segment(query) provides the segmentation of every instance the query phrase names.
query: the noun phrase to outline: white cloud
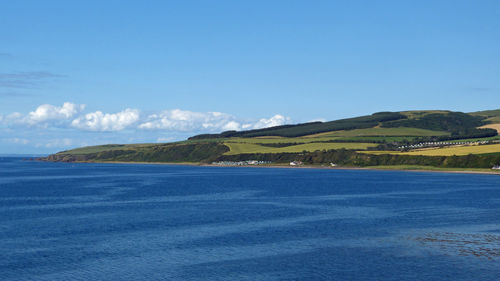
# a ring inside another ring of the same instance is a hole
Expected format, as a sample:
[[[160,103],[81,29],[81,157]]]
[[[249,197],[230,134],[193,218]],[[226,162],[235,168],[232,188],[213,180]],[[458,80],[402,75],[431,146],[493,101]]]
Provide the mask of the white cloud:
[[[59,148],[71,146],[73,143],[73,141],[71,139],[67,138],[63,138],[61,139],[52,139],[45,143],[40,143],[35,146],[39,147],[54,148]]]
[[[318,118],[314,119],[307,121],[307,123],[316,122],[324,122],[328,121],[324,118]]]
[[[48,104],[42,104],[30,112],[26,113],[15,112],[11,113],[5,112],[0,115],[0,142],[15,146],[19,149],[36,149],[36,151],[52,152],[73,146],[92,145],[108,143],[157,142],[168,142],[185,139],[190,136],[205,133],[219,133],[223,131],[235,130],[240,131],[282,125],[290,122],[290,118],[278,114],[268,118],[251,120],[240,118],[230,114],[219,112],[197,112],[177,109],[154,112],[149,115],[141,114],[139,110],[129,108],[119,112],[109,113],[101,111],[85,112],[85,106],[67,102],[59,106]],[[127,130],[121,134],[111,133],[93,133],[97,132],[114,132]]]
[[[36,126],[46,127],[53,126],[61,126],[61,124],[66,123],[75,116],[76,116],[84,110],[85,105],[79,105],[68,102],[66,102],[61,106],[56,106],[48,104],[44,104],[39,106],[34,110],[25,115],[18,112],[14,112],[5,116],[2,118],[0,118],[0,122],[4,124],[10,125],[15,124],[19,125]]]
[[[235,130],[240,130],[241,126],[240,123],[239,123],[235,121],[231,121],[229,122],[222,127],[222,128],[224,131]]]
[[[185,131],[198,132],[202,131],[207,132],[216,132],[232,130],[260,129],[269,127],[283,125],[290,122],[290,118],[278,114],[268,119],[263,118],[254,123],[244,123],[233,116],[229,114],[218,112],[195,112],[176,109],[172,110],[166,110],[156,114],[149,115],[145,121],[137,127],[141,129],[158,130]]]
[[[11,124],[22,124],[23,122],[23,116],[21,113],[17,112],[15,112],[5,115],[0,115],[0,125],[7,125],[7,126]]]
[[[159,143],[169,142],[175,140],[175,138],[173,137],[161,137],[157,138],[156,142]]]
[[[194,133],[192,134],[207,132],[214,133],[231,130],[242,130],[257,129],[282,125],[290,122],[290,118],[278,114],[268,119],[262,118],[255,122],[251,122],[239,119],[230,114],[219,112],[196,112],[178,109],[166,110],[145,116],[141,116],[139,110],[129,108],[117,113],[107,113],[99,111],[84,114],[85,105],[80,105],[69,102],[65,102],[62,106],[56,106],[49,104],[43,104],[27,114],[23,114],[16,112],[6,115],[0,115],[0,123],[8,126],[15,125],[26,125],[41,128],[60,128],[64,129],[70,127],[82,130],[91,131],[119,131],[127,129],[160,130],[175,132]]]
[[[122,111],[114,114],[104,113],[98,111],[86,114],[82,117],[77,118],[72,121],[71,125],[76,128],[93,131],[119,131],[130,127],[134,124],[138,122],[140,117],[139,111],[135,109],[126,109]]]
[[[4,122],[8,123],[11,122],[22,122],[23,115],[21,113],[17,112],[14,112],[8,115],[4,118]]]
[[[261,119],[251,127],[254,129],[258,129],[270,127],[283,125],[288,123],[290,122],[290,118],[278,114],[268,119],[263,118]]]
[[[156,114],[149,115],[145,122],[141,123],[137,128],[144,129],[157,129],[177,131],[214,131],[239,129],[240,125],[239,124],[232,115],[219,112],[195,112],[177,109],[172,110],[166,110]]]
[[[13,143],[17,144],[21,144],[25,145],[29,143],[30,141],[28,139],[22,138],[9,138],[11,139],[7,139],[7,141]]]
[[[33,125],[46,122],[58,120],[65,120],[69,119],[73,117],[85,109],[85,105],[77,105],[69,102],[65,102],[61,107],[48,104],[39,105],[36,110],[29,113],[22,121],[28,124]]]

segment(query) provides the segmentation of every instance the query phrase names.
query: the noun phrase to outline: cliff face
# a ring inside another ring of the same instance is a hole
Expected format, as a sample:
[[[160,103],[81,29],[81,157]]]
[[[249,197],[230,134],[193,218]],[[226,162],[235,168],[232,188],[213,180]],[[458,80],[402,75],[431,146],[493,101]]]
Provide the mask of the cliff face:
[[[46,157],[37,158],[37,160],[41,161],[60,162],[82,162],[91,160],[93,158],[89,156],[91,155],[81,155],[61,154],[53,154]]]
[[[115,146],[110,149],[104,147],[91,147],[86,149],[87,152],[83,153],[82,150],[66,151],[37,159],[43,161],[66,162],[76,162],[93,161],[104,162],[108,161],[137,162],[210,162],[216,159],[229,150],[229,148],[223,144],[219,143],[195,143],[193,144],[166,144],[142,145],[134,146],[132,145],[119,147]]]

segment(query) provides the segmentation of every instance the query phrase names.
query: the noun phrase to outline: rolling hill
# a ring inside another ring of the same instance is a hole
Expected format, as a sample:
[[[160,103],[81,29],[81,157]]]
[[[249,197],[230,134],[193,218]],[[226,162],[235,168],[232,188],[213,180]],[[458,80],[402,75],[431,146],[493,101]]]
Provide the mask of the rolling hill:
[[[204,134],[191,137],[187,140],[173,143],[152,144],[105,145],[79,148],[60,152],[41,159],[51,161],[95,161],[102,162],[115,161],[134,162],[209,163],[215,161],[235,161],[255,159],[269,161],[276,163],[285,163],[290,160],[301,159],[310,164],[321,164],[335,161],[347,166],[386,165],[399,165],[404,164],[452,167],[485,167],[500,164],[500,147],[496,143],[500,141],[496,128],[500,110],[493,110],[467,113],[448,111],[423,111],[380,112],[369,115],[326,122],[315,122],[244,131],[228,131],[217,134]],[[447,157],[464,157],[470,155],[477,155],[474,161],[456,160],[448,162]],[[480,145],[489,147],[473,148],[463,148],[470,145]],[[423,146],[427,149],[425,153],[418,153]]]

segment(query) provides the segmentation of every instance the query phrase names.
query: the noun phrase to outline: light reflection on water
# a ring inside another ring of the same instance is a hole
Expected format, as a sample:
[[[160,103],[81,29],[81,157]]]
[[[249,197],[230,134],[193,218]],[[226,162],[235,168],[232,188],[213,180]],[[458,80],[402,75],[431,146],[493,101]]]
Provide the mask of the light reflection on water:
[[[223,168],[153,165],[77,164],[25,162],[12,158],[4,158],[0,163],[0,243],[3,253],[0,262],[0,280],[173,280],[278,280],[282,279],[331,280],[496,280],[500,273],[500,186],[498,176],[410,172],[288,169]]]

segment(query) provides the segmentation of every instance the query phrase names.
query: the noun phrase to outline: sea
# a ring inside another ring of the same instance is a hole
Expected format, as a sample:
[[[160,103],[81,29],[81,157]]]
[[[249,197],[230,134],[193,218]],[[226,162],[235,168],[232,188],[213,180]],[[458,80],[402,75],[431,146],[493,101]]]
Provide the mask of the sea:
[[[175,165],[60,163],[39,162],[4,156],[0,161],[0,280],[500,280],[500,175],[366,170],[227,167],[208,167]]]

